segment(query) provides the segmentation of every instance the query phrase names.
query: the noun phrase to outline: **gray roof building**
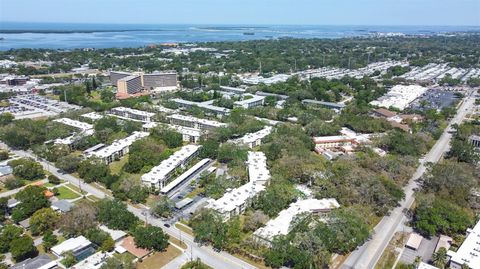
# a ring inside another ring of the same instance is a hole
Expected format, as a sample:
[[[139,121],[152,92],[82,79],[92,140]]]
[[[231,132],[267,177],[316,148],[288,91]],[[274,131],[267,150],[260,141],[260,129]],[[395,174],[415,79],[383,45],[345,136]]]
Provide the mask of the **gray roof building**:
[[[57,263],[48,256],[44,254],[43,254],[33,258],[31,258],[21,262],[14,265],[11,269],[48,269],[53,268],[57,266]]]
[[[59,211],[63,213],[69,212],[73,206],[69,201],[65,200],[59,200],[55,202],[54,201],[51,205],[51,208],[57,211]]]

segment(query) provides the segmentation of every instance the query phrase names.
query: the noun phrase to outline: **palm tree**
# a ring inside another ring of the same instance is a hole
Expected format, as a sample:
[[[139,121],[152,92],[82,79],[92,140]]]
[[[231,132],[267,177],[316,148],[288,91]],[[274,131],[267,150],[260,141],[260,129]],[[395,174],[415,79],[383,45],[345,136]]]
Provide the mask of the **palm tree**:
[[[445,266],[447,262],[447,252],[446,248],[442,247],[437,251],[437,252],[433,254],[432,258],[433,264],[437,267],[441,268],[441,269],[445,268]]]
[[[468,265],[465,263],[461,265],[461,269],[470,269],[469,265]]]

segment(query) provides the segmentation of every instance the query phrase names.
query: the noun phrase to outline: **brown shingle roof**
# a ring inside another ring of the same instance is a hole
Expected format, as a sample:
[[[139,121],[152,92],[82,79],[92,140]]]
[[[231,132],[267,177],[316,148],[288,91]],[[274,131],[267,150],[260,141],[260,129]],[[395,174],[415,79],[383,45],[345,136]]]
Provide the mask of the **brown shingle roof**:
[[[150,253],[151,251],[147,249],[139,248],[135,245],[134,238],[131,236],[127,236],[123,241],[121,245],[124,248],[130,253],[137,257],[137,258],[141,258],[144,257]]]
[[[377,108],[379,109],[375,109],[374,112],[376,114],[383,117],[388,118],[396,116],[397,113],[384,108]]]

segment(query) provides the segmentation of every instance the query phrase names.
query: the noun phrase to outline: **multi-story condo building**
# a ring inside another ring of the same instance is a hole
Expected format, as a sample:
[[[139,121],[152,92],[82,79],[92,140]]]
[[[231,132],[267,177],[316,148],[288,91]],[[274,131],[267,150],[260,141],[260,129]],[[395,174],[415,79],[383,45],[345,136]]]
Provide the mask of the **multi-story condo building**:
[[[329,199],[310,199],[300,200],[289,205],[289,208],[282,210],[275,219],[268,221],[266,225],[254,232],[253,237],[259,242],[266,245],[270,245],[276,235],[287,235],[291,230],[293,228],[291,224],[295,217],[303,213],[327,214],[333,209],[338,208],[340,206],[336,199],[333,198]]]
[[[225,127],[228,125],[226,124],[215,121],[197,118],[196,117],[180,115],[181,114],[173,114],[166,117],[169,119],[170,123],[174,125],[178,125],[193,128],[203,130],[210,130],[221,127]]]
[[[134,132],[133,134],[126,138],[114,141],[111,145],[108,146],[96,147],[84,152],[87,158],[92,157],[96,157],[102,159],[107,165],[114,161],[119,159],[123,156],[129,152],[129,147],[136,141],[145,137],[149,136],[149,133],[143,132]]]
[[[264,104],[265,96],[251,95],[244,95],[244,97],[247,96],[251,96],[251,98],[247,99],[242,99],[244,100],[234,102],[234,106],[239,107],[241,107],[247,109],[259,106],[263,106]]]
[[[117,83],[117,98],[121,98],[126,97],[140,93],[143,91],[142,81],[141,76],[135,75],[131,75],[118,80]]]
[[[168,182],[167,182],[172,176],[178,168],[185,167],[189,161],[191,161],[194,157],[198,155],[198,151],[201,146],[195,145],[188,145],[184,146],[173,154],[167,159],[162,161],[159,165],[151,169],[151,171],[141,176],[141,180],[144,185],[153,189],[159,190],[163,188]]]
[[[248,152],[248,160],[249,182],[235,189],[228,189],[224,196],[216,200],[210,198],[206,207],[215,210],[221,215],[224,220],[227,220],[236,215],[242,214],[249,206],[256,195],[265,189],[270,178],[270,174],[267,168],[265,155],[261,152]]]
[[[142,77],[143,81],[143,85],[146,89],[151,90],[155,90],[155,88],[177,87],[177,73],[174,71],[170,72],[156,72],[148,74],[143,74]]]
[[[110,111],[110,115],[115,116],[117,117],[131,120],[144,122],[148,122],[152,121],[152,117],[156,114],[155,113],[143,111],[141,110],[133,109],[125,107],[115,107],[117,108],[112,108]]]
[[[131,73],[125,72],[115,71],[111,71],[110,74],[110,80],[112,84],[112,85],[117,86],[117,84],[119,80],[132,75]]]

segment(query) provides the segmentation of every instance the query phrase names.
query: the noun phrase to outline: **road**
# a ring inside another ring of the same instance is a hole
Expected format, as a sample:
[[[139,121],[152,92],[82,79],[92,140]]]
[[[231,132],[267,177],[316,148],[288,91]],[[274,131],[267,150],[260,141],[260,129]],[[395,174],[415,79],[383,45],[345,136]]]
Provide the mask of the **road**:
[[[14,195],[25,188],[27,186],[25,186],[15,189],[7,191],[6,192],[0,193],[0,198],[13,196]],[[40,182],[46,183],[47,181],[45,178],[44,180],[40,180]]]
[[[374,268],[394,234],[406,220],[404,210],[409,209],[414,201],[414,192],[418,187],[417,181],[425,172],[427,163],[437,163],[441,158],[449,149],[452,136],[451,132],[453,124],[460,124],[468,113],[472,111],[475,102],[474,91],[468,93],[463,102],[460,106],[455,116],[451,121],[440,138],[420,162],[419,166],[406,187],[404,188],[405,198],[400,204],[400,206],[394,209],[389,216],[385,216],[374,229],[372,238],[363,245],[349,255],[342,266],[341,269],[369,269]]]
[[[193,237],[180,231],[180,230],[173,226],[169,227],[165,227],[163,221],[152,216],[147,209],[141,209],[128,205],[128,210],[133,213],[142,220],[146,220],[150,224],[161,228],[169,235],[176,238],[180,238],[187,245],[187,249],[182,255],[171,262],[173,264],[167,264],[167,268],[179,268],[177,267],[171,267],[179,263],[183,264],[183,262],[192,259],[200,258],[204,263],[214,268],[250,269],[257,268],[223,251],[219,252],[214,250],[208,246],[201,246],[195,242]],[[64,174],[57,171],[59,171],[53,164],[38,158],[30,152],[10,149],[14,153],[22,157],[28,157],[36,159],[44,168],[46,170],[61,179],[69,182],[77,186],[90,194],[102,199],[110,196],[101,190],[91,185],[85,183],[80,179],[68,174]]]

